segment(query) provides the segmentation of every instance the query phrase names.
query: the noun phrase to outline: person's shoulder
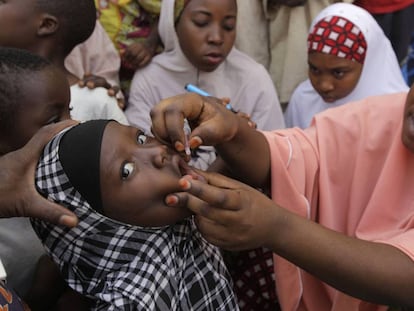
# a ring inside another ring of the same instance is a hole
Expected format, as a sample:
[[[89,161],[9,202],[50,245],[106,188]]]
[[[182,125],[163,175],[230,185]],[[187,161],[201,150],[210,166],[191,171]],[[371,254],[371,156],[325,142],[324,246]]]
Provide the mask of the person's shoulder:
[[[325,111],[319,114],[317,117],[319,121],[326,120],[324,121],[330,120],[336,123],[343,123],[344,125],[357,122],[364,126],[371,126],[374,124],[378,127],[385,123],[389,124],[392,123],[396,125],[400,123],[402,118],[402,112],[404,109],[407,92],[399,92],[401,93],[396,93],[373,96],[366,97],[366,98],[348,103]]]

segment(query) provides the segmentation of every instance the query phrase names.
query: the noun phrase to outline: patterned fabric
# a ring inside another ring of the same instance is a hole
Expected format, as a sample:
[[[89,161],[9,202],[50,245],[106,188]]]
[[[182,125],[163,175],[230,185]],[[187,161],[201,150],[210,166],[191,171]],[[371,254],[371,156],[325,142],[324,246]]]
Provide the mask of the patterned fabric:
[[[362,64],[364,63],[367,47],[366,41],[360,29],[350,21],[342,17],[334,16],[328,16],[318,22],[308,36],[308,53],[313,52],[319,52],[332,55],[343,58],[356,61]]]
[[[277,298],[276,292],[274,275],[273,254],[269,249],[263,248],[252,249],[254,250],[242,251],[236,253],[230,252],[224,252],[225,260],[231,275],[234,282],[234,290],[237,296],[239,305],[241,311],[255,311],[259,310],[264,311],[270,310],[275,311],[280,310]]]
[[[0,280],[0,310],[3,311],[27,311],[31,310],[27,307],[27,305],[23,303],[17,294],[14,290],[10,289],[4,281]]]
[[[196,229],[192,219],[187,219],[172,226],[149,228],[134,226],[115,221],[95,212],[79,193],[72,186],[60,163],[58,151],[60,141],[65,131],[63,131],[46,146],[37,167],[36,178],[36,185],[41,193],[73,211],[79,218],[79,225],[72,229],[53,225],[37,220],[32,220],[33,226],[45,246],[47,251],[58,265],[70,287],[94,300],[93,310],[223,310],[238,310],[230,279],[220,253],[217,248],[207,243]]]
[[[97,9],[98,19],[112,41],[121,58],[127,47],[136,42],[145,42],[151,32],[152,27],[157,21],[160,12],[161,0],[95,0],[95,5]],[[134,71],[130,69],[128,63],[122,60],[122,65],[119,72],[120,86],[126,98],[128,97],[131,81]]]
[[[122,54],[126,47],[130,45],[131,43],[145,40],[148,36],[154,23],[158,17],[160,9],[161,1],[157,0],[136,1],[134,0],[95,0],[95,4],[97,8],[98,18],[104,28],[113,42],[118,51]]]

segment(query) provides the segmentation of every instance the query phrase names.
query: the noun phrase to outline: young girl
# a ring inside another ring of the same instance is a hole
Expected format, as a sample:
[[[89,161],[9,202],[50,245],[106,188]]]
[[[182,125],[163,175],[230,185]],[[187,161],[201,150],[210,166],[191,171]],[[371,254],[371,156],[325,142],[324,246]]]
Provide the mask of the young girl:
[[[149,132],[151,126],[150,111],[153,106],[164,98],[185,92],[184,87],[190,82],[214,96],[231,98],[234,108],[249,115],[259,129],[274,129],[284,127],[284,122],[276,91],[266,69],[233,47],[236,33],[237,7],[235,0],[205,0],[177,1],[162,1],[159,25],[159,34],[164,45],[164,52],[154,57],[148,66],[136,72],[132,81],[129,105],[125,112],[130,123]],[[196,154],[194,165],[205,170],[215,159],[214,152]]]
[[[363,9],[354,5],[345,3],[338,3],[327,7],[316,18],[310,28],[308,39],[308,49],[309,79],[303,82],[294,90],[285,114],[285,120],[288,127],[297,126],[303,128],[309,126],[312,118],[318,112],[369,96],[404,91],[408,90],[408,86],[404,81],[395,54],[389,41],[373,17]]]
[[[86,122],[57,134],[46,147],[37,167],[36,182],[39,192],[73,211],[79,218],[78,226],[72,229],[34,220],[34,227],[49,253],[58,265],[63,276],[72,288],[93,300],[93,310],[238,310],[228,274],[218,249],[205,241],[197,230],[187,208],[167,208],[164,200],[167,193],[178,190],[177,183],[183,174],[191,174],[194,178],[198,178],[181,159],[177,153],[155,141],[150,141],[140,130],[107,120],[95,120]]]

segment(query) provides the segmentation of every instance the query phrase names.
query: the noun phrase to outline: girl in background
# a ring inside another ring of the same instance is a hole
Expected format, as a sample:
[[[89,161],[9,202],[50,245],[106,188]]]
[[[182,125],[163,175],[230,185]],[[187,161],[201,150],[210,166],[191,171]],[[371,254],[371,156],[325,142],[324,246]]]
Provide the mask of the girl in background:
[[[364,98],[368,96],[407,91],[408,87],[404,80],[395,54],[389,41],[373,17],[365,10],[355,5],[343,3],[337,3],[326,8],[317,16],[310,28],[308,39],[308,50],[309,78],[298,86],[293,93],[285,114],[285,120],[288,127],[296,126],[302,128],[308,127],[314,115],[326,109],[339,106],[346,103]]]
[[[264,67],[233,47],[236,34],[237,6],[235,0],[218,1],[214,0],[188,0],[186,1],[166,1],[162,2],[159,26],[159,34],[164,46],[164,52],[154,57],[149,65],[135,73],[132,83],[129,104],[125,112],[130,124],[141,128],[149,132],[151,127],[150,111],[153,106],[164,98],[185,92],[184,87],[190,82],[214,96],[230,98],[235,109],[247,114],[257,125],[258,129],[269,129],[284,128],[283,116],[276,91],[269,75]],[[197,168],[207,169],[215,159],[214,151],[212,152],[198,152],[193,156],[194,164]]]

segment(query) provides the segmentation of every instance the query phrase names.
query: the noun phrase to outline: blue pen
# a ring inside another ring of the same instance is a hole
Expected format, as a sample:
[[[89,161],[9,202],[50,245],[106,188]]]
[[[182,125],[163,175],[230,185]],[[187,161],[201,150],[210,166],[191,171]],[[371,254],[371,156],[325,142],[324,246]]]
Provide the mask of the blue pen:
[[[203,96],[211,96],[210,94],[203,90],[192,84],[186,84],[185,86],[185,90],[187,90],[189,92],[193,92]],[[237,112],[232,106],[230,103],[227,103],[226,106],[226,108],[234,113],[238,113]]]

